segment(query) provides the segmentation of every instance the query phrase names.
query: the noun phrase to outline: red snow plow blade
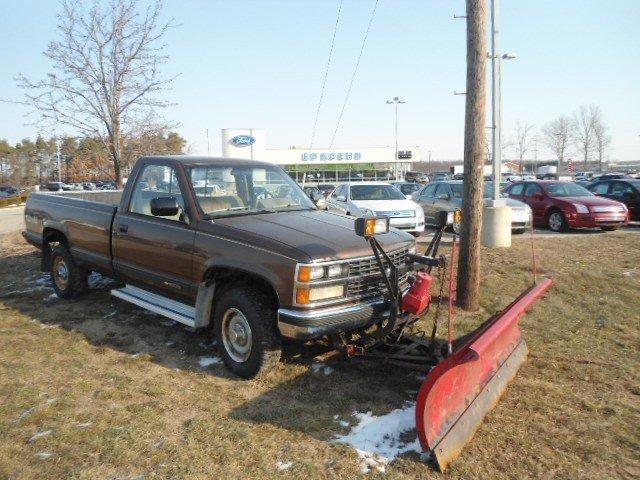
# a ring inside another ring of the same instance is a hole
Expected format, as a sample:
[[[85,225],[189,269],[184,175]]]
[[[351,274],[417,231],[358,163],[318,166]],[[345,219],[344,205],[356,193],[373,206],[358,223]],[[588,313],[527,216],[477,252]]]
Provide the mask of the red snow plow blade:
[[[453,353],[430,371],[419,392],[416,405],[416,422],[418,434],[423,449],[431,452],[439,469],[444,470],[452,460],[456,458],[464,446],[472,437],[488,411],[495,405],[527,356],[527,347],[519,328],[519,320],[528,308],[552,286],[553,279],[545,279],[525,292],[502,312],[487,321],[475,331],[454,343]]]

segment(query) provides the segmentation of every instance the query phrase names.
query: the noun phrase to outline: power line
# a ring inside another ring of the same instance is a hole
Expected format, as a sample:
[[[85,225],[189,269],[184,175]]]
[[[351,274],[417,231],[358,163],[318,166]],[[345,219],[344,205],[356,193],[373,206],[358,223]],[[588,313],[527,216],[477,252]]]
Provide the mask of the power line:
[[[340,19],[341,11],[343,0],[340,0],[338,7],[337,15],[335,25],[333,31],[330,47],[329,54],[326,66],[321,91],[314,122],[309,149],[312,148],[316,133],[318,120],[322,104],[331,61],[334,48],[335,40],[338,27]]]
[[[379,1],[380,0],[376,0],[370,16],[369,20],[364,36],[360,51],[354,69],[347,92],[341,110],[330,144],[329,148],[332,148],[333,143],[343,116],[354,82],[357,72],[359,65],[365,46],[368,36]]]

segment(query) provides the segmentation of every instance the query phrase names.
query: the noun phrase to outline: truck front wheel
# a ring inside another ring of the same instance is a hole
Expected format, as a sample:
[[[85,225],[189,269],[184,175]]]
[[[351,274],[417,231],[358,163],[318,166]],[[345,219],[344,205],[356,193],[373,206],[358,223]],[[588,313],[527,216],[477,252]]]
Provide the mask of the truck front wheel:
[[[226,366],[235,374],[243,378],[248,379],[265,374],[279,362],[281,354],[281,339],[276,327],[276,313],[273,303],[264,295],[255,289],[244,287],[233,287],[221,293],[216,302],[214,313],[214,327],[220,353]]]
[[[51,251],[51,274],[52,284],[55,292],[58,297],[66,299],[71,299],[80,296],[87,289],[87,272],[83,270],[76,264],[67,248],[63,245],[58,245]]]

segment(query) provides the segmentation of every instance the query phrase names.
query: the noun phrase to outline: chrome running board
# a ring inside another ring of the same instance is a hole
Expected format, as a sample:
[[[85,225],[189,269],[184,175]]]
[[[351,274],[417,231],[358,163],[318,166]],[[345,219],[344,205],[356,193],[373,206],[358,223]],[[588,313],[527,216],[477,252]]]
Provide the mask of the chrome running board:
[[[162,296],[128,284],[126,286],[118,289],[112,289],[111,294],[116,297],[155,313],[164,316],[191,327],[195,327],[195,321],[196,311],[195,307]]]

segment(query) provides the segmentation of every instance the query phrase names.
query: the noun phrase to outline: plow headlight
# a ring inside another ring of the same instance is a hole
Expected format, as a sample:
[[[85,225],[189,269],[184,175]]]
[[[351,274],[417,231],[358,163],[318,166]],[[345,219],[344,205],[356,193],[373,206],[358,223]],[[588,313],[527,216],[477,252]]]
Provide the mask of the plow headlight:
[[[389,231],[389,217],[384,217],[382,218],[357,218],[355,221],[355,231],[357,235],[364,237],[370,237],[379,234],[385,233]]]
[[[345,285],[332,285],[334,286],[311,287],[299,287],[296,292],[296,303],[302,305],[309,304],[318,301],[342,297],[344,296],[345,289]]]

